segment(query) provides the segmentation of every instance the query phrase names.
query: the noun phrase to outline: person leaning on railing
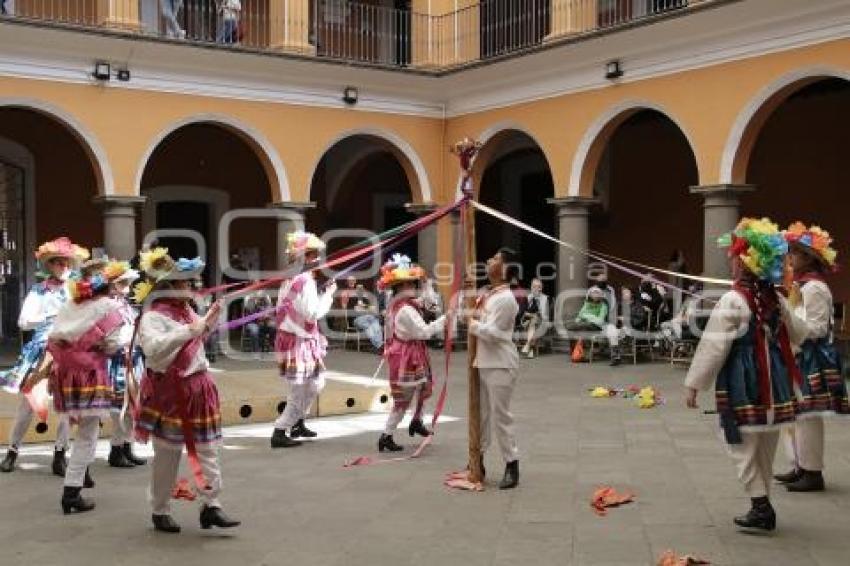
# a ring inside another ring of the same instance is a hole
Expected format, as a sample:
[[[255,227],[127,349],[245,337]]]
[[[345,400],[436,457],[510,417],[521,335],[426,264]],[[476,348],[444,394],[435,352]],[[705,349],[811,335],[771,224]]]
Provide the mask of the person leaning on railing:
[[[242,9],[241,0],[217,0],[217,9],[220,24],[218,29],[217,40],[218,43],[232,44],[239,43],[240,39],[240,18]]]

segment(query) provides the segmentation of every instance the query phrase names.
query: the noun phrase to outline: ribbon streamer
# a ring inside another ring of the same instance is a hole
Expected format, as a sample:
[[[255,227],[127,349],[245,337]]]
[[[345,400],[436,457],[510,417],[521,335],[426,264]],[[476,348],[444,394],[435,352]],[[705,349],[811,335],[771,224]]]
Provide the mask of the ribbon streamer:
[[[628,274],[638,277],[643,278],[645,274],[624,266],[621,263],[635,266],[645,270],[710,284],[732,286],[732,280],[699,276],[676,272],[655,267],[610,255],[580,248],[572,244],[560,240],[516,219],[480,203],[475,201],[470,201],[472,206],[496,218],[562,246],[587,256]],[[663,286],[685,292],[674,285],[661,281],[657,282]]]

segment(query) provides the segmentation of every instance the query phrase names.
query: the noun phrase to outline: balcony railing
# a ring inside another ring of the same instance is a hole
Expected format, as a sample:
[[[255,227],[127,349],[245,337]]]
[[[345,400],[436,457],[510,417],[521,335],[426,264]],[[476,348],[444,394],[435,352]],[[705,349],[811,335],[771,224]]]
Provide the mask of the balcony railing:
[[[102,30],[255,51],[298,54],[387,67],[410,67],[439,71],[515,53],[606,29],[611,29],[719,0],[484,0],[459,10],[437,15],[417,13],[409,9],[410,2],[395,0],[353,2],[342,0],[0,0],[0,18]]]

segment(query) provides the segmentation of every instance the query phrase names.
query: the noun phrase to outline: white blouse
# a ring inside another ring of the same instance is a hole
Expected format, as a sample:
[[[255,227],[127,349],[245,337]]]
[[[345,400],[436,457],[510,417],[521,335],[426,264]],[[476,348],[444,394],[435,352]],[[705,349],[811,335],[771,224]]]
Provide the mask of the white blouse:
[[[797,347],[808,339],[815,340],[829,336],[833,322],[833,298],[828,286],[824,282],[815,280],[804,283],[801,288],[802,302],[790,311],[790,315],[786,318],[792,343]]]
[[[102,318],[120,307],[119,303],[112,298],[104,296],[86,301],[82,303],[77,303],[70,301],[65,304],[56,317],[53,327],[48,336],[49,340],[62,340],[71,342],[79,338],[90,329]],[[121,325],[103,338],[101,345],[104,351],[111,355],[122,347],[120,339]]]
[[[505,287],[486,298],[483,305],[481,318],[470,323],[469,332],[477,337],[477,350],[474,366],[478,368],[503,369],[516,369],[519,365],[519,359],[516,346],[513,341],[515,322],[519,307],[513,293],[509,287]]]
[[[446,319],[444,315],[430,323],[426,323],[418,311],[413,307],[409,305],[405,305],[398,310],[393,321],[393,330],[395,335],[398,339],[403,341],[422,340],[427,340],[443,332]]]
[[[309,323],[313,323],[327,315],[332,305],[333,293],[325,292],[319,295],[315,280],[312,276],[308,276],[300,292],[292,299],[293,307],[300,317]],[[287,316],[283,320],[280,325],[280,330],[304,337],[312,337],[305,329]],[[294,278],[287,281],[281,286],[278,297],[278,305],[282,304],[285,297],[289,294],[289,290],[295,279]]]
[[[203,331],[194,332],[188,324],[182,324],[163,314],[153,311],[148,311],[142,315],[139,329],[138,342],[145,356],[146,367],[155,372],[163,373],[167,371],[181,349],[186,342],[200,335]],[[209,366],[203,345],[201,345],[196,352],[187,370],[187,375],[207,370]]]
[[[64,283],[63,286],[41,292],[34,287],[28,292],[21,309],[18,320],[18,325],[21,330],[26,331],[34,330],[55,316],[68,300],[69,295],[67,287]]]

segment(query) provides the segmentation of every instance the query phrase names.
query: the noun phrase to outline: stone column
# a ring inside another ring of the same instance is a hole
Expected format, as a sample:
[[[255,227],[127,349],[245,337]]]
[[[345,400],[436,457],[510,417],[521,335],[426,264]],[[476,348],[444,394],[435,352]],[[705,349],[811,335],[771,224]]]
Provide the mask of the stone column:
[[[316,55],[316,46],[310,43],[311,19],[310,0],[286,0],[269,2],[269,47],[283,50],[312,55]]]
[[[690,192],[703,198],[704,218],[703,271],[704,276],[726,278],[730,277],[730,268],[725,249],[718,248],[717,241],[718,237],[734,229],[740,217],[740,195],[755,190],[754,185],[737,185],[723,184],[691,187]]]
[[[548,202],[556,207],[558,238],[583,250],[588,249],[589,233],[588,219],[590,206],[598,204],[598,200],[593,198],[572,196],[568,197],[547,199]],[[558,293],[583,290],[587,288],[587,257],[583,254],[562,246],[558,246],[558,265],[557,288]],[[555,302],[561,312],[555,312],[556,320],[563,320],[563,315],[570,315],[573,311],[577,312],[581,305],[583,294],[575,293],[577,297]]]
[[[288,201],[270,203],[267,207],[280,211],[280,216],[278,220],[277,243],[277,262],[278,268],[284,268],[285,262],[286,234],[296,230],[305,230],[305,211],[316,207],[316,202],[309,201],[303,202],[294,202]]]
[[[429,275],[433,276],[433,269],[437,259],[437,224],[433,223],[418,233],[418,246],[416,262],[418,263],[428,271]],[[427,203],[409,203],[405,204],[406,210],[417,217],[422,217],[436,210],[437,206],[435,203],[429,202]]]
[[[142,27],[140,21],[139,6],[139,2],[132,0],[98,0],[97,5],[97,18],[98,24],[107,27],[130,32],[140,32]]]
[[[143,205],[147,198],[138,196],[104,195],[95,198],[94,203],[103,206],[103,214],[104,236],[103,244],[109,256],[122,260],[128,260],[136,255],[138,250],[136,239],[136,227],[137,209]]]

